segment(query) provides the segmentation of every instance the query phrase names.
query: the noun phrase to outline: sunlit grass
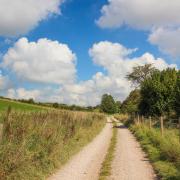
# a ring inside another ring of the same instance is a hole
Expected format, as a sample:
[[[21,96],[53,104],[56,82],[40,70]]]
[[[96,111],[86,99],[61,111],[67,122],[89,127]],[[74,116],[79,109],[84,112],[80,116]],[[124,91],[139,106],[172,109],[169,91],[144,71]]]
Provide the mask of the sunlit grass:
[[[3,139],[0,146],[0,177],[3,179],[23,179],[30,180],[37,179],[39,180],[44,179],[57,168],[64,164],[70,157],[78,151],[94,137],[98,134],[103,127],[105,123],[105,116],[100,114],[80,112],[64,111],[47,111],[43,112],[12,112],[8,118],[2,123],[4,124]]]
[[[114,127],[113,129],[113,133],[110,144],[108,150],[107,154],[106,155],[105,159],[102,164],[101,170],[100,171],[99,180],[104,180],[109,176],[111,175],[112,163],[114,157],[115,149],[117,141],[117,128]]]
[[[43,109],[43,107],[35,105],[23,103],[15,101],[8,100],[4,99],[0,99],[0,112],[3,112],[7,110],[10,105],[12,109],[20,111],[38,111]]]
[[[140,142],[143,148],[147,153],[157,173],[162,179],[169,180],[179,180],[180,178],[180,144],[178,131],[175,129],[165,129],[164,135],[163,137],[161,136],[160,129],[156,128],[150,129],[145,125],[133,125],[132,124],[131,129],[137,138]]]

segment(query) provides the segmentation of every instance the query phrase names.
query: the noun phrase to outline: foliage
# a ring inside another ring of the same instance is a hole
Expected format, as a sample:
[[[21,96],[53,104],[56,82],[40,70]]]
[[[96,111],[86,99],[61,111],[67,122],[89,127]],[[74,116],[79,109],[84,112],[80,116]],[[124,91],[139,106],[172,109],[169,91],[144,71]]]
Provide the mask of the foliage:
[[[175,110],[178,116],[180,117],[180,69],[177,74],[177,78],[176,89],[175,87],[176,91],[176,94],[175,97],[176,95],[175,100]]]
[[[154,73],[141,84],[141,100],[142,98],[139,108],[140,108],[140,112],[145,115],[162,115],[166,112],[170,113],[173,109],[175,100],[176,92],[177,72],[175,69],[171,69],[169,68],[160,72],[157,71]]]
[[[59,104],[57,103],[53,103],[53,105],[51,105],[55,108],[58,108],[59,106]]]
[[[128,79],[128,80],[132,82],[135,86],[139,86],[143,81],[144,83],[144,80],[151,76],[154,72],[154,71],[158,71],[151,65],[153,64],[146,64],[143,66],[137,66],[133,67],[133,71],[125,77]]]
[[[138,89],[134,89],[136,90],[132,91],[123,103],[121,107],[121,112],[125,113],[129,113],[130,114],[138,112],[138,108],[140,101],[141,97],[140,95],[140,91]]]
[[[33,98],[31,98],[27,100],[26,99],[22,99],[18,100],[20,102],[32,104],[35,104],[35,102]]]
[[[155,169],[160,177],[165,180],[179,180],[180,178],[180,170],[179,172],[180,166],[180,147],[179,138],[180,138],[176,130],[170,130],[166,129],[164,136],[165,137],[162,137],[159,129],[152,129],[150,130],[147,126],[143,126],[133,125],[130,128],[134,133],[137,138],[140,142],[143,148],[147,153],[149,157],[152,162]]]
[[[101,110],[106,113],[112,114],[117,112],[117,107],[115,102],[112,96],[107,94],[105,94],[102,96],[101,105]]]
[[[34,112],[28,113],[12,112],[8,119],[6,117],[4,123],[3,140],[0,145],[0,175],[1,179],[27,179],[25,180],[45,179],[54,169],[59,167],[63,164],[75,153],[82,147],[95,137],[97,133],[101,130],[105,123],[105,117],[101,114],[66,111],[51,111],[47,112]]]
[[[120,113],[121,112],[121,108],[122,104],[121,101],[116,101],[116,105],[117,111],[115,112]]]

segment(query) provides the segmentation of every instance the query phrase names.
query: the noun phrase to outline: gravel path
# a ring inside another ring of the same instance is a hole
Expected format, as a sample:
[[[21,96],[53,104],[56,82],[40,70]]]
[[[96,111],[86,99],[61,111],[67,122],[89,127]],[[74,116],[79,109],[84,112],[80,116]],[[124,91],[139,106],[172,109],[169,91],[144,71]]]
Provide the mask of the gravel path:
[[[101,163],[102,163],[106,154],[110,141],[112,134],[112,125],[111,123],[107,123],[105,127],[99,135],[76,155],[61,169],[55,174],[51,176],[48,180],[98,180],[99,172],[101,167]]]
[[[112,170],[111,174],[113,174],[107,179],[110,180],[154,180],[156,177],[154,173],[153,169],[149,162],[146,158],[145,155],[141,149],[139,144],[136,140],[135,138],[127,128],[120,124],[118,129],[117,142],[115,154],[115,157],[112,163]]]

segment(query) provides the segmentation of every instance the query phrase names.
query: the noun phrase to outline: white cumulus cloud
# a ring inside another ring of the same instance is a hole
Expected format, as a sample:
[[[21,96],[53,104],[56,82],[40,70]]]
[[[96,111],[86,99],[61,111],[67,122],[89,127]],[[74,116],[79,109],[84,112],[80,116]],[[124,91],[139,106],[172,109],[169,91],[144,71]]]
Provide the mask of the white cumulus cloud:
[[[3,76],[1,70],[0,71],[0,90],[2,91],[6,90],[10,87],[11,87],[12,84],[11,83],[8,76],[7,75]]]
[[[7,97],[9,98],[16,99],[27,99],[34,98],[32,99],[37,100],[40,94],[40,91],[38,90],[27,90],[23,88],[21,88],[15,89],[17,90],[10,88],[12,89],[8,89],[7,93]]]
[[[180,28],[175,29],[163,28],[159,28],[154,30],[153,30],[151,35],[149,37],[149,42],[153,44],[158,46],[160,50],[161,51],[172,56],[176,57],[180,57]]]
[[[53,15],[59,15],[61,12],[59,8],[59,6],[65,1],[63,0],[0,0],[0,35],[3,36],[15,36],[19,35],[24,34],[31,30],[36,26],[37,26],[39,22],[48,18]]]
[[[93,45],[93,46],[89,51],[89,53],[93,60],[95,64],[102,66],[105,68],[110,76],[124,77],[126,73],[127,73],[132,70],[132,67],[138,65],[143,65],[147,63],[152,63],[156,68],[160,69],[165,68],[169,66],[163,59],[159,58],[155,59],[155,58],[152,54],[148,53],[146,53],[139,57],[129,58],[129,54],[130,55],[137,49],[128,49],[122,45],[118,43],[114,43],[106,41],[102,41]]]
[[[161,51],[166,54],[176,57],[180,57],[180,48],[179,44],[180,30],[180,1],[178,0],[168,1],[170,0],[108,0],[108,4],[104,5],[101,10],[102,15],[96,22],[100,27],[105,28],[116,28],[121,27],[125,25],[135,29],[149,31],[147,32],[151,33],[149,37],[149,42],[158,46]]]
[[[25,81],[35,82],[42,83],[49,83],[56,84],[71,83],[75,80],[76,72],[75,63],[76,57],[69,48],[66,44],[62,44],[57,41],[53,41],[46,39],[40,39],[36,42],[30,42],[25,38],[21,38],[15,43],[13,47],[9,49],[3,58],[3,62],[1,65],[2,67],[7,69],[12,72],[16,75],[18,79]]]
[[[96,22],[102,27],[119,27],[125,24],[135,28],[142,29],[149,29],[153,27],[166,26],[175,26],[180,23],[180,1],[178,0],[168,1],[170,0],[108,0],[108,4],[103,6],[101,10],[102,14],[101,18]]]
[[[109,93],[113,95],[116,100],[124,100],[132,89],[131,85],[125,77],[131,71],[134,66],[143,65],[147,63],[151,63],[157,68],[161,70],[170,67],[176,67],[175,64],[168,65],[165,60],[161,58],[155,58],[151,53],[146,53],[139,57],[133,57],[133,52],[138,49],[129,49],[118,43],[114,43],[107,41],[102,41],[94,44],[89,50],[89,54],[95,64],[105,69],[105,73],[101,72],[98,72],[95,74],[88,80],[78,82],[76,81],[68,81],[68,79],[59,82],[57,76],[60,77],[58,73],[54,75],[54,82],[58,81],[59,86],[55,87],[51,85],[47,85],[43,88],[36,89],[36,86],[34,86],[34,90],[29,90],[24,88],[10,89],[7,93],[9,97],[20,98],[26,99],[33,98],[38,101],[43,101],[58,102],[62,103],[83,105],[85,106],[92,105],[96,105],[100,103],[101,97],[104,93]],[[22,58],[28,62],[30,61],[29,65],[31,70],[28,73],[35,74],[42,78],[37,81],[44,82],[48,70],[44,71],[39,71],[42,72],[38,75],[36,69],[34,70],[34,66],[38,68],[42,66],[36,64],[32,66],[33,62],[32,57],[36,59],[36,53],[28,58]],[[16,53],[12,53],[11,57],[13,57],[13,63],[5,58],[4,59],[4,64],[14,70],[15,67],[16,73],[19,77],[18,71],[20,71],[21,75],[26,74],[27,69],[22,73],[21,68],[16,70],[17,66],[13,64],[17,59],[21,59]],[[40,51],[44,61],[44,57],[51,57],[51,50],[46,50],[49,54],[46,53],[45,55]],[[52,62],[48,60],[49,68],[52,69],[56,68],[50,65]],[[68,69],[72,71],[71,65],[66,67],[68,71]],[[59,48],[53,50],[59,53]],[[28,48],[24,48],[29,52],[29,51],[33,54]],[[26,83],[29,80],[26,75]],[[59,66],[59,69],[61,73],[61,66]],[[72,77],[76,77],[75,72]],[[51,81],[46,79],[46,83]],[[23,53],[19,53],[25,55],[26,51]],[[33,75],[28,77],[32,79]],[[32,45],[36,46],[36,42]],[[70,65],[73,61],[70,61]],[[73,65],[73,70],[75,67]],[[19,48],[15,48],[16,50]]]
[[[36,98],[40,95],[40,91],[38,90],[26,90],[23,88],[19,88],[18,90],[17,88],[16,94],[17,92],[17,96],[20,100],[21,98],[24,99],[30,99],[28,98],[38,99]]]
[[[129,56],[137,49],[129,49],[118,43],[114,43],[106,41],[101,41],[103,42],[96,43],[90,48],[89,53],[95,64],[102,67],[106,70],[106,73],[98,72],[94,74],[92,78],[86,81],[78,82],[71,84],[64,84],[64,86],[57,91],[54,99],[58,99],[62,102],[71,104],[90,105],[96,105],[100,103],[101,97],[104,93],[109,93],[113,95],[116,100],[124,100],[132,89],[131,85],[125,77],[131,71],[133,67],[139,65],[143,65],[147,63],[151,63],[157,68],[161,70],[170,67],[176,67],[175,63],[170,65],[160,58],[155,58],[151,53],[146,53],[139,57],[130,58]]]

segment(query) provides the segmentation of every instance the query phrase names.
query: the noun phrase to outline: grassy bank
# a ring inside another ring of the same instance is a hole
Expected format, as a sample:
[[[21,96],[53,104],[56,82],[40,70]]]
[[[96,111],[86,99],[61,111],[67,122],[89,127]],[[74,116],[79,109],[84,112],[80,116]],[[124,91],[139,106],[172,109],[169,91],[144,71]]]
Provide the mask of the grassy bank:
[[[164,137],[162,137],[159,129],[157,128],[149,129],[147,126],[143,125],[132,125],[130,128],[140,142],[143,148],[148,155],[158,175],[161,179],[168,180],[179,180],[180,178],[180,146],[178,130],[172,129],[166,129],[164,135]]]
[[[103,180],[107,179],[107,177],[111,175],[111,167],[114,156],[114,153],[117,140],[117,128],[113,128],[113,133],[110,144],[108,150],[107,154],[106,155],[105,159],[102,164],[101,170],[100,171],[99,180]]]
[[[23,179],[30,180],[37,180],[44,179],[57,168],[64,164],[70,157],[78,151],[94,137],[98,134],[103,127],[105,123],[105,116],[100,114],[90,113],[75,112],[63,111],[52,111],[48,112],[30,112],[26,113],[18,112],[12,112],[7,120],[7,117],[4,123],[3,139],[0,146],[0,175],[1,179],[15,179],[19,180]]]

